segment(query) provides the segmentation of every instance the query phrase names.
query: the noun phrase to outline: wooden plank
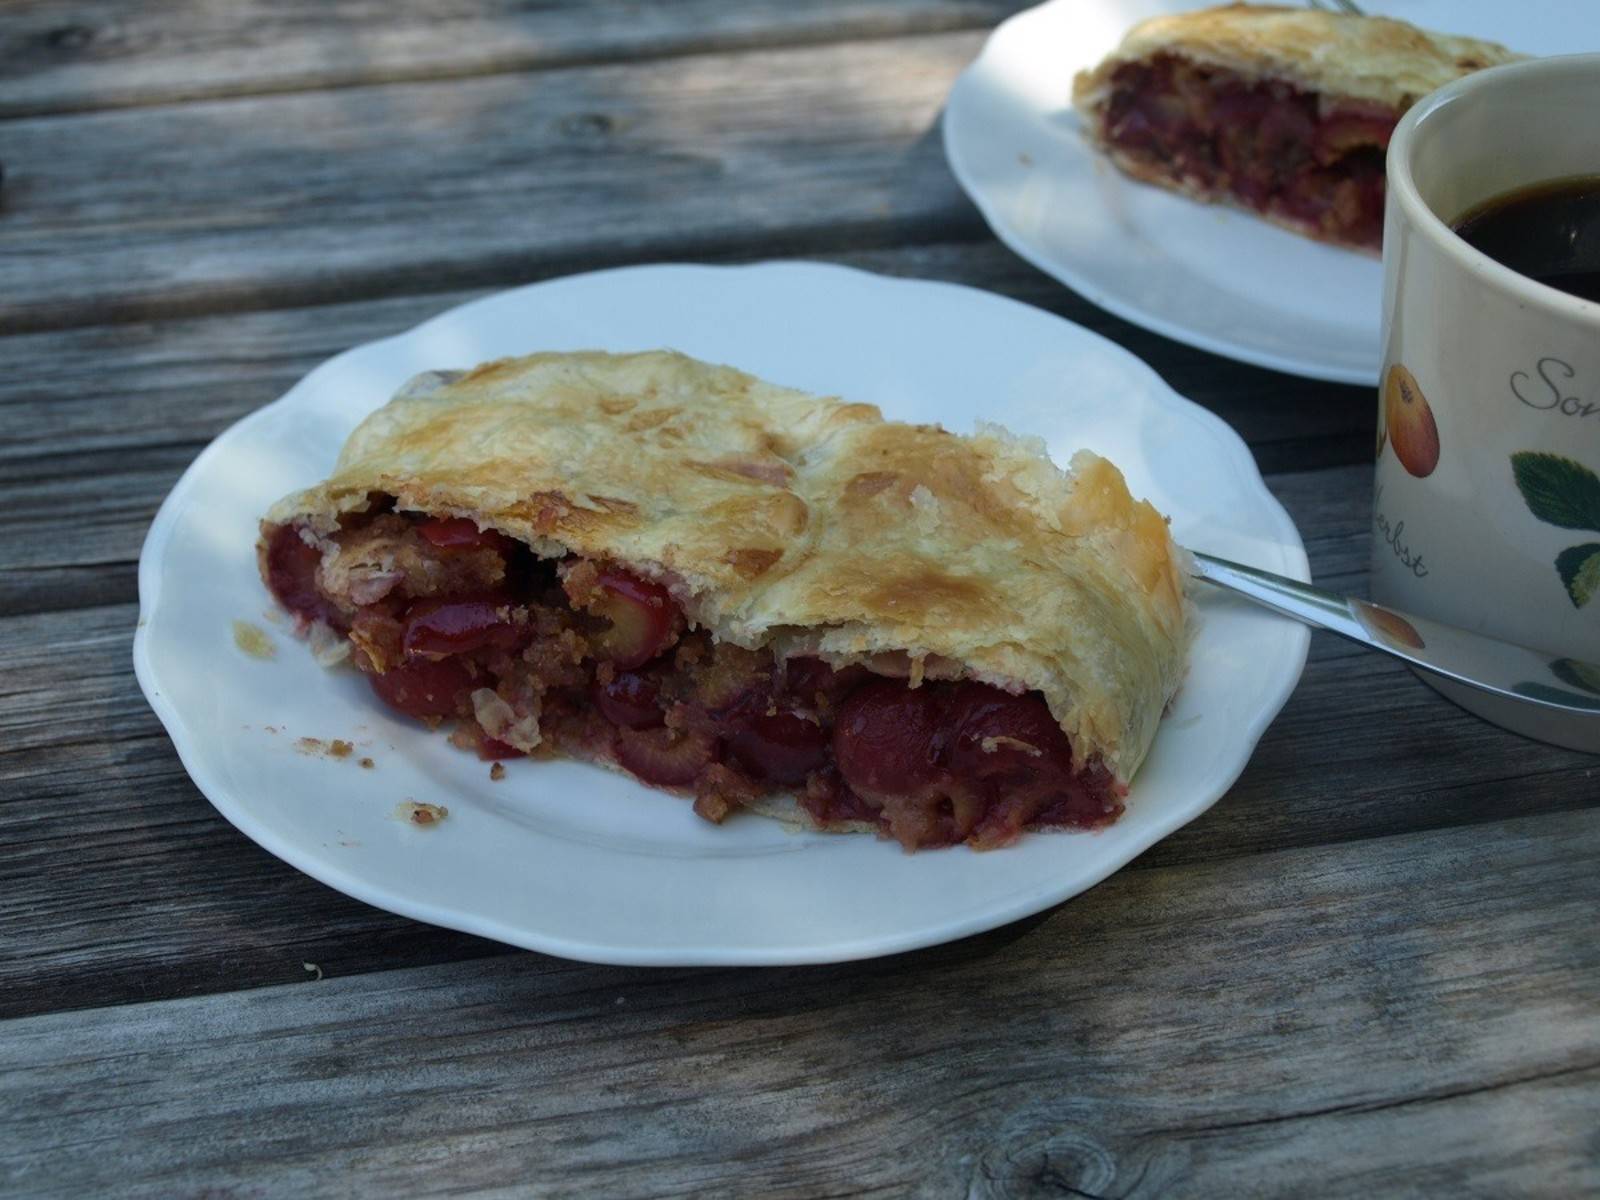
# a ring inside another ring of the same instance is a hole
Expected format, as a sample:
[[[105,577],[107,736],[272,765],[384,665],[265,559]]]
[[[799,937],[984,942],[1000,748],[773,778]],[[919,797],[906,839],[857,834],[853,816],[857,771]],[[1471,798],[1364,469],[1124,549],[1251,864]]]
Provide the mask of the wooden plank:
[[[398,296],[265,312],[223,313],[169,321],[91,326],[17,335],[0,341],[10,366],[0,379],[0,464],[38,456],[110,451],[124,461],[129,451],[152,446],[202,445],[235,420],[278,397],[316,364],[354,345],[393,335],[489,291],[479,289]],[[1368,389],[1321,383],[1238,364],[1145,331],[1095,307],[990,239],[978,242],[917,244],[825,255],[824,259],[883,274],[963,284],[1007,296],[1060,315],[1117,342],[1155,367],[1176,390],[1224,417],[1257,452],[1264,470],[1304,469],[1367,460],[1376,410]]]
[[[20,534],[0,555],[4,567],[67,567],[134,561],[157,506],[198,452],[198,445],[181,444],[145,447],[136,455],[120,456],[113,451],[41,456],[8,464],[6,478],[0,486],[5,512]]]
[[[384,82],[448,79],[591,63],[813,42],[854,40],[990,26],[1025,5],[999,0],[818,0],[800,5],[768,0],[731,5],[710,0],[678,0],[667,6],[616,0],[567,0],[531,5],[510,0],[347,0],[334,6],[318,0],[288,2],[189,0],[148,8],[101,0],[12,0],[0,16],[0,118]]]
[[[1600,814],[1592,811],[1221,862],[1123,872],[1044,920],[1010,932],[884,961],[792,970],[643,971],[562,964],[535,955],[7,1022],[0,1037],[0,1109],[9,1114],[0,1181],[28,1194],[77,1197],[111,1187],[134,1194],[372,1194],[530,1190],[557,1195],[846,1194],[1173,1196],[1259,1195],[1483,1194],[1580,1195],[1600,1189],[1600,945],[1590,931],[1599,894]]]
[[[547,272],[655,257],[699,257],[714,250],[767,255],[944,237],[958,240],[982,235],[982,221],[948,174],[935,125],[949,85],[982,44],[980,33],[952,33],[828,47],[696,56],[637,64],[273,96],[7,122],[5,218],[0,224],[0,332],[346,299],[362,295],[516,282]]]

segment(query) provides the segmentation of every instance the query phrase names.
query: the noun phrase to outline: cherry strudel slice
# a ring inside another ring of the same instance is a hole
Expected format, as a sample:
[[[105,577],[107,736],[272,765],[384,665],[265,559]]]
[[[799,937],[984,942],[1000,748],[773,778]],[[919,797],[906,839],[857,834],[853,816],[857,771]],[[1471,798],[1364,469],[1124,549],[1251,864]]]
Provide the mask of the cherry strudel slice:
[[[1465,74],[1521,57],[1495,43],[1429,32],[1398,20],[1283,7],[1237,4],[1149,19],[1135,26],[1105,61],[1075,79],[1073,98],[1097,144],[1123,172],[1206,201],[1233,204],[1297,232],[1336,244],[1375,252],[1381,247],[1387,143],[1400,116],[1420,97]]]
[[[1134,500],[1112,464],[1082,452],[1064,474],[1037,444],[991,428],[971,437],[883,420],[875,408],[802,394],[670,352],[545,354],[416,378],[353,433],[328,481],[279,502],[263,522],[258,555],[266,585],[298,619],[325,660],[349,658],[383,702],[491,758],[562,755],[597,761],[693,799],[696,812],[716,822],[743,808],[822,829],[877,831],[908,847],[1006,844],[1028,829],[1100,827],[1114,819],[1183,673],[1188,632],[1179,552],[1152,506]]]

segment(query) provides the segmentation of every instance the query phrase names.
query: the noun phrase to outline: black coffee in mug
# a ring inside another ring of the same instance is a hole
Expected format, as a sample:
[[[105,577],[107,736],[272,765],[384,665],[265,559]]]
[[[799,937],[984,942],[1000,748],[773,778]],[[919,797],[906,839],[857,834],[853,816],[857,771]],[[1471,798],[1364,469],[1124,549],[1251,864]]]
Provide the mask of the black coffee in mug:
[[[1507,267],[1538,282],[1590,301],[1600,301],[1600,175],[1551,180],[1503,193],[1471,208],[1454,222],[1454,231],[1471,245]]]

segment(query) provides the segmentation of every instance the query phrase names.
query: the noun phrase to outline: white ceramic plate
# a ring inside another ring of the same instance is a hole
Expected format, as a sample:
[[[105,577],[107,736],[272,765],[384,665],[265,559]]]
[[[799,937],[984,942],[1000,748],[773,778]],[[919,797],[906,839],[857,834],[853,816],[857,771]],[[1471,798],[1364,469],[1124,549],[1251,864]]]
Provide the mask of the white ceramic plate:
[[[1124,818],[1103,833],[1035,835],[1002,852],[938,851],[911,855],[872,837],[799,834],[752,816],[716,828],[694,817],[687,803],[586,764],[510,762],[505,780],[491,783],[487,765],[382,707],[354,671],[322,671],[283,625],[271,624],[252,549],[259,515],[280,495],[324,477],[349,430],[415,372],[538,350],[676,348],[796,387],[878,403],[891,417],[938,422],[965,432],[980,418],[1043,436],[1059,462],[1081,445],[1109,454],[1190,544],[1304,579],[1307,561],[1293,525],[1262,484],[1245,445],[1220,420],[1172,393],[1149,368],[1112,344],[1059,318],[1002,298],[957,286],[882,278],[831,265],[777,264],[731,268],[657,266],[602,272],[512,290],[453,310],[403,335],[348,351],[315,370],[280,400],[232,426],[195,461],[161,509],[141,554],[136,674],[197,785],[232,824],[269,851],[336,889],[396,913],[574,959],[639,964],[763,964],[842,960],[905,950],[979,932],[1039,911],[1084,890],[1211,805],[1232,782],[1299,677],[1309,637],[1302,626],[1208,596],[1190,675],[1133,789]],[[232,621],[264,627],[277,646],[272,660],[249,658],[233,645]],[[446,804],[449,818],[425,830],[395,818],[405,799]],[[298,749],[299,737],[351,740],[357,752],[342,762]]]
[[[1021,256],[1105,309],[1166,336],[1250,363],[1316,378],[1359,384],[1375,383],[1379,366],[1382,271],[1377,259],[1313,242],[1236,211],[1196,203],[1164,190],[1129,180],[1089,148],[1069,101],[1073,75],[1103,59],[1132,24],[1152,15],[1206,6],[1191,0],[1053,0],[1004,22],[956,84],[943,117],[945,149],[955,175],[1000,238]],[[1600,4],[1558,0],[1365,0],[1367,12],[1399,17],[1430,28],[1496,40],[1528,54],[1558,54],[1600,48]]]

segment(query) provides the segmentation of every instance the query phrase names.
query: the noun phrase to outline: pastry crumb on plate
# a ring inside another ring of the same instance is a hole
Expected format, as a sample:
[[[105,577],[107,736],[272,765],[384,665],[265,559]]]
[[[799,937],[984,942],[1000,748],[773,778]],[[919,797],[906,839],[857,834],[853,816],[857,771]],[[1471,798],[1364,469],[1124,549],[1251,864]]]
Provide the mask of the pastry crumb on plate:
[[[443,821],[450,813],[446,806],[414,801],[408,799],[400,803],[395,810],[395,816],[399,819],[420,827],[430,827]]]
[[[266,632],[258,626],[248,621],[234,620],[232,624],[232,634],[235,645],[243,653],[252,658],[265,661],[275,657],[276,647]]]

